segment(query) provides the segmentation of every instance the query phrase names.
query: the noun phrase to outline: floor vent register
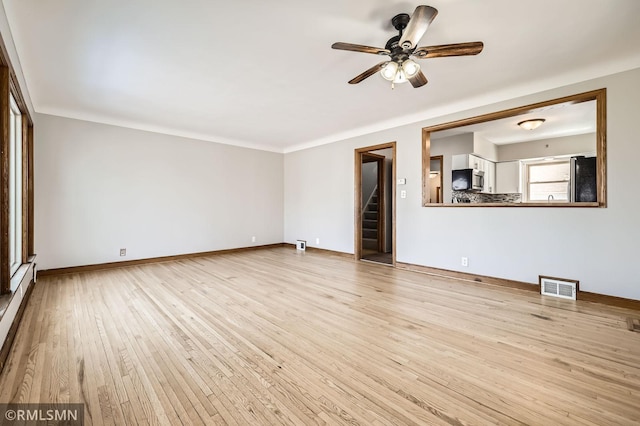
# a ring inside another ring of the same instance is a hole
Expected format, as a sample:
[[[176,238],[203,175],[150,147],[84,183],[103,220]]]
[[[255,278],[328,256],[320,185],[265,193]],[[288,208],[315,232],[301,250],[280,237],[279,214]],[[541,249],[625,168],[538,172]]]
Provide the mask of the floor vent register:
[[[565,299],[576,300],[578,289],[578,281],[548,277],[540,276],[539,278],[541,294]]]
[[[640,332],[640,318],[636,318],[628,317],[627,320],[627,325],[629,330],[632,331],[636,332]]]

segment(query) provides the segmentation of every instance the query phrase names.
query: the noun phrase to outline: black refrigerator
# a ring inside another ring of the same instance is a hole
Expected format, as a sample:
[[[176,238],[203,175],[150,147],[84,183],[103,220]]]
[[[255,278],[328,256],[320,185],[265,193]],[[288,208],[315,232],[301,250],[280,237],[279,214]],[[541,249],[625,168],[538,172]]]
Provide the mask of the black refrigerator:
[[[589,157],[580,156],[571,158],[570,202],[597,202],[597,164],[596,157]]]

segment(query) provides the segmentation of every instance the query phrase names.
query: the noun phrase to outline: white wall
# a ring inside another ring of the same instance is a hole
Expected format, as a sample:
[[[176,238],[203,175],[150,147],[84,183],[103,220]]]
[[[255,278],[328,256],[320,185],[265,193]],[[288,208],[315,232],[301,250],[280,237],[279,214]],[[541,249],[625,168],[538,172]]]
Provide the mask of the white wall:
[[[498,161],[498,147],[493,143],[484,137],[476,133],[473,134],[474,144],[474,148],[473,153],[483,158],[494,162]]]
[[[596,133],[588,133],[586,134],[569,136],[518,143],[502,145],[497,146],[498,161],[506,161],[558,156],[596,152]]]
[[[443,138],[432,139],[430,146],[430,156],[443,156],[443,186],[442,190],[443,194],[443,203],[450,203],[452,200],[452,155],[469,154],[473,152],[474,144],[474,137],[472,133],[466,133],[464,134],[451,136]]]
[[[377,162],[362,163],[362,204],[363,208],[372,196],[375,189],[376,189],[378,182],[378,178]]]
[[[12,66],[17,78],[19,86],[26,104],[26,106],[32,116],[34,112],[34,110],[32,102],[24,76],[24,74],[17,53],[4,7],[4,5],[0,0],[0,33],[5,46]]]
[[[520,161],[510,161],[508,162],[502,162],[496,163],[496,193],[500,194],[509,193],[520,193]]]
[[[629,298],[640,299],[640,275],[636,267],[640,229],[637,222],[640,207],[637,186],[638,159],[640,155],[637,122],[640,111],[640,68],[631,71],[569,86],[501,103],[358,137],[327,145],[291,153],[285,156],[285,241],[292,242],[298,237],[313,242],[319,236],[323,248],[353,253],[354,192],[353,187],[354,149],[397,140],[397,178],[407,178],[407,199],[397,198],[397,261],[535,283],[539,274],[580,280],[581,290]],[[442,207],[426,208],[421,206],[421,128],[427,126],[596,89],[607,87],[607,140],[608,208],[468,208]],[[469,257],[469,268],[460,267],[460,256]]]
[[[56,268],[242,247],[283,242],[283,155],[279,154],[46,115],[38,114],[36,118],[35,139],[35,246],[40,270]],[[127,248],[127,257],[119,257],[119,248]],[[256,243],[251,242],[252,235],[257,237]]]

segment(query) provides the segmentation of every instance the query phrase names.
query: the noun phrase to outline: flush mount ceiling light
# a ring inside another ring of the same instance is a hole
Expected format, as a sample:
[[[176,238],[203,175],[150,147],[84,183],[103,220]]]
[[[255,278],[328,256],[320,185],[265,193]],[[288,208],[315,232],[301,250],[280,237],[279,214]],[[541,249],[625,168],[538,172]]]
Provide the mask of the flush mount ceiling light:
[[[545,122],[545,119],[537,118],[535,119],[531,119],[522,121],[518,123],[519,124],[517,125],[526,130],[533,130],[537,128]]]

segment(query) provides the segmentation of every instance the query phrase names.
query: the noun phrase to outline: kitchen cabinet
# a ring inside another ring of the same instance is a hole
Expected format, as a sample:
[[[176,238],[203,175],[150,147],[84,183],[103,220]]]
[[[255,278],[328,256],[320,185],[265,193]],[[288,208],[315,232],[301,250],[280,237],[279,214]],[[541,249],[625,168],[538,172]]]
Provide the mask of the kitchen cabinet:
[[[452,155],[452,170],[468,169],[472,169],[483,170],[479,168],[481,164],[480,163],[481,158],[471,154],[461,154],[457,155]]]
[[[487,160],[483,160],[485,171],[484,188],[483,192],[490,193],[496,193],[496,165],[494,162]]]
[[[462,154],[460,155],[453,155],[452,158],[452,170],[459,170],[463,169],[472,168],[474,167],[469,167],[469,155],[467,154]]]
[[[496,168],[495,163],[472,154],[452,155],[452,170],[467,169],[476,169],[484,172],[484,187],[482,192],[489,193],[496,193],[496,184],[495,180],[496,176]]]

